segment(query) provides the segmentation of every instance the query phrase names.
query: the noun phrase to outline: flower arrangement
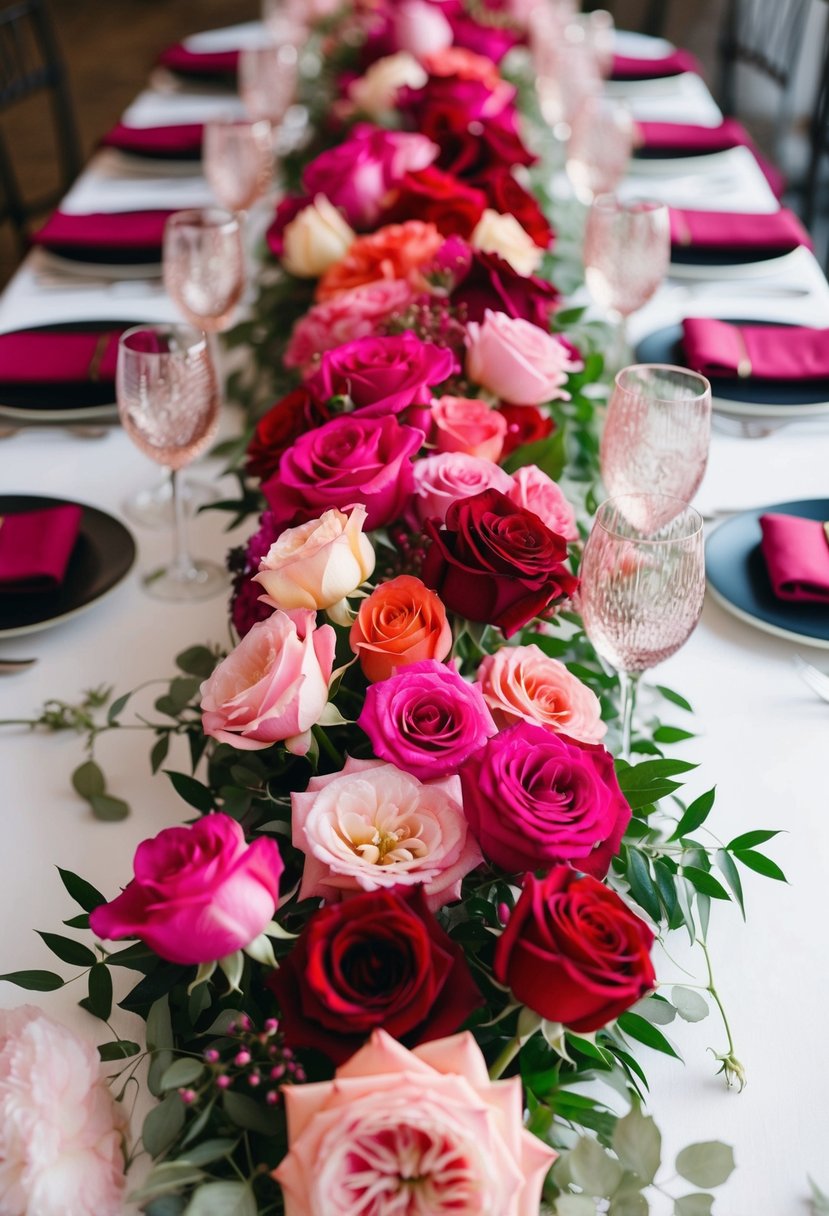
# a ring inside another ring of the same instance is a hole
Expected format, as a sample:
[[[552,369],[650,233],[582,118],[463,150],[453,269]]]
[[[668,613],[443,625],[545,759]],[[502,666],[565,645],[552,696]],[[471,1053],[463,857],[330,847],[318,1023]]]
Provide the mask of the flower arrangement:
[[[326,12],[323,39],[339,37],[353,59],[330,106],[339,142],[307,153],[299,190],[282,200],[271,228],[257,313],[234,338],[255,345],[260,369],[278,356],[290,391],[258,419],[236,470],[245,493],[233,510],[261,512],[246,548],[232,555],[234,648],[193,647],[178,658],[180,671],[156,705],[154,772],[177,735],[188,739],[193,772],[169,775],[196,817],[141,844],[120,893],[108,896],[62,870],[63,883],[82,911],[65,923],[95,935],[95,949],[60,934],[43,935],[60,960],[87,973],[86,1010],[109,1024],[114,971],[139,977],[118,1005],[146,1019],[146,1046],[118,1038],[99,1049],[122,1095],[144,1059],[153,1107],[132,1139],[89,1064],[89,1052],[30,1009],[6,1016],[0,1028],[0,1208],[9,1213],[115,1214],[124,1188],[117,1152],[151,1161],[131,1196],[149,1216],[398,1216],[537,1216],[542,1200],[559,1216],[644,1212],[661,1164],[660,1133],[643,1106],[642,1048],[677,1054],[661,1028],[676,1016],[694,1022],[721,1005],[705,945],[712,900],[743,902],[737,864],[782,877],[757,847],[776,833],[756,830],[711,849],[703,839],[714,791],[683,802],[680,778],[694,766],[662,751],[691,733],[659,722],[636,738],[636,764],[613,758],[615,687],[583,633],[577,611],[579,549],[596,468],[595,404],[602,362],[548,277],[554,230],[532,192],[515,91],[499,66],[522,38],[527,6],[515,0],[404,0]],[[53,1173],[64,1142],[40,1146],[13,1113],[40,1099],[34,1072],[61,1051],[69,1078],[61,1095],[81,1110],[69,1150],[76,1171],[55,1207]],[[716,1142],[684,1149],[673,1172],[697,1190],[676,1200],[677,1213],[704,1213],[734,1164],[729,1148]],[[682,927],[701,947],[708,975],[700,988],[658,985],[650,955],[655,939]],[[99,725],[93,704],[46,707],[40,725],[82,729],[92,745],[127,712],[123,695]],[[114,809],[93,757],[75,771],[75,786],[97,809]],[[2,977],[33,990],[60,986],[61,975],[31,971]],[[717,1055],[728,1082],[744,1079],[725,1020],[726,1047]],[[661,688],[664,703],[691,709],[678,694]],[[595,1082],[604,1080],[622,1101],[605,1101]]]

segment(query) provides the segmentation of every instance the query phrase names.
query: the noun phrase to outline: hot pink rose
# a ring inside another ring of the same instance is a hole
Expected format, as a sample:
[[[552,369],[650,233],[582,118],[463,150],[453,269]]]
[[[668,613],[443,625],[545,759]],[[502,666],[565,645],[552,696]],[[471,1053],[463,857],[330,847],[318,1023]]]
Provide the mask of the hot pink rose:
[[[579,537],[574,510],[557,484],[535,465],[527,465],[519,468],[513,476],[511,490],[507,492],[512,501],[538,515],[547,526],[570,542],[577,541]]]
[[[485,402],[477,399],[443,396],[432,404],[432,417],[435,427],[433,438],[439,452],[458,452],[494,462],[498,460],[502,451],[507,430],[507,422],[505,418]]]
[[[401,514],[410,496],[413,483],[411,459],[422,444],[422,431],[399,424],[394,416],[364,419],[345,414],[301,437],[282,456],[277,474],[261,487],[277,520],[284,525],[305,522],[329,508],[341,509],[359,502],[367,506],[367,530],[387,525]]]
[[[319,370],[308,383],[309,391],[321,402],[336,396],[348,396],[356,408],[355,415],[367,417],[380,417],[387,414],[397,414],[411,405],[428,405],[433,395],[432,389],[460,369],[451,350],[421,340],[410,330],[398,335],[360,338],[323,354]]]
[[[458,452],[443,452],[414,462],[414,487],[411,507],[414,522],[421,523],[429,517],[443,521],[451,504],[458,499],[471,497],[491,488],[508,495],[512,487],[512,477],[492,461]]]
[[[341,293],[313,306],[294,326],[284,357],[285,366],[299,369],[306,377],[312,374],[322,354],[357,339],[374,336],[383,323],[406,314],[414,298],[414,292],[407,282],[395,279],[378,281]]]
[[[283,740],[289,750],[303,755],[310,744],[310,729],[320,720],[328,700],[328,687],[333,668],[336,634],[330,625],[316,626],[316,613],[311,609],[290,612],[277,611],[267,618],[255,624],[201,686],[202,721],[204,733],[241,750],[258,750]]]
[[[169,828],[139,845],[134,858],[134,878],[116,899],[93,910],[89,917],[92,931],[103,939],[138,938],[163,959],[186,966],[214,962],[248,946],[261,934],[274,916],[283,866],[275,840],[262,836],[248,846],[241,826],[226,814],[209,814],[188,827]]]
[[[483,659],[477,671],[477,678],[485,699],[499,728],[508,726],[520,720],[536,723],[555,733],[561,733],[585,743],[599,743],[606,733],[606,725],[601,719],[601,706],[594,692],[572,674],[564,664],[548,656],[535,644],[525,646],[504,647]]]
[[[415,1212],[436,1216],[537,1216],[544,1178],[557,1154],[523,1128],[521,1078],[490,1082],[482,1052],[469,1033],[431,1042],[409,1051],[380,1029],[328,1082],[285,1088],[289,1151],[273,1175],[283,1188],[286,1216],[307,1216],[312,1212],[335,1216],[353,1216],[358,1211],[367,1213]]]
[[[570,399],[565,389],[568,374],[580,370],[582,364],[574,360],[570,349],[555,336],[524,320],[486,310],[483,323],[471,322],[467,328],[467,353],[466,370],[471,379],[504,401],[515,404],[539,404],[557,399]]]
[[[357,724],[369,737],[376,756],[425,781],[451,774],[497,730],[496,726],[478,687],[467,682],[452,665],[427,660],[397,670],[389,679],[370,686]]]
[[[319,897],[332,903],[351,891],[388,889],[397,885],[422,885],[429,906],[433,911],[460,896],[462,878],[480,863],[481,855],[468,828],[461,801],[460,778],[453,776],[426,784],[390,764],[377,760],[359,760],[349,757],[341,772],[312,778],[305,793],[291,793],[294,846],[306,854],[299,899]]]

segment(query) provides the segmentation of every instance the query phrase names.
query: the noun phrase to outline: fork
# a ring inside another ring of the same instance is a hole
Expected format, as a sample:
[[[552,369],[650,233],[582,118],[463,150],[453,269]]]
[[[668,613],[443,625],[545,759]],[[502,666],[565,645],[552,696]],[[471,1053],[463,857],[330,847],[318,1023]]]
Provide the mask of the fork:
[[[829,702],[829,676],[807,661],[800,654],[795,654],[793,660],[797,671],[806,684],[823,700]]]

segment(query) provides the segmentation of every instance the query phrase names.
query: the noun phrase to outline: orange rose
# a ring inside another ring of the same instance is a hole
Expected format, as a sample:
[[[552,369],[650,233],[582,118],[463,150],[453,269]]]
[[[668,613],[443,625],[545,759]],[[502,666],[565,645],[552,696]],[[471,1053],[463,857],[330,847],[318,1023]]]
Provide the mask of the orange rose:
[[[460,80],[479,81],[494,92],[502,83],[502,79],[495,64],[489,59],[465,48],[454,46],[425,55],[421,61],[423,66],[430,76],[448,77],[457,76]]]
[[[319,282],[316,295],[317,301],[325,301],[343,292],[383,280],[404,280],[417,284],[419,270],[431,261],[444,242],[444,238],[434,224],[414,220],[399,224],[388,225],[369,235],[357,238],[351,245],[344,257],[328,269]]]
[[[371,595],[363,601],[350,633],[350,645],[359,658],[363,672],[369,681],[376,682],[387,679],[397,668],[428,659],[444,660],[452,648],[452,635],[442,600],[417,577],[401,575],[377,587]]]

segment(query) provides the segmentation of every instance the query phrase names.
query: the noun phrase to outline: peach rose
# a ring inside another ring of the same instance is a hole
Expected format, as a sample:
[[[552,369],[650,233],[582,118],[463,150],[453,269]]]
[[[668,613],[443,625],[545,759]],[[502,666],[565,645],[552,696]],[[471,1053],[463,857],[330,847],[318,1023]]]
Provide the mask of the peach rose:
[[[535,465],[527,465],[518,469],[512,478],[512,488],[506,493],[513,502],[535,513],[550,529],[570,542],[577,541],[579,537],[574,510],[557,484]]]
[[[470,242],[473,247],[483,252],[496,254],[509,264],[516,273],[528,277],[537,270],[543,256],[543,252],[514,216],[509,214],[500,214],[494,210],[486,208],[471,235]]]
[[[564,734],[584,743],[599,743],[606,733],[606,724],[602,721],[600,704],[595,694],[569,671],[564,664],[548,656],[535,644],[525,646],[505,647],[483,659],[476,674],[484,697],[500,729],[522,720],[540,725],[554,733]]]
[[[327,1216],[353,1216],[356,1211],[465,1216],[537,1216],[544,1179],[557,1154],[523,1127],[523,1103],[520,1077],[490,1082],[484,1057],[471,1034],[465,1033],[427,1043],[409,1051],[381,1029],[326,1082],[284,1088],[290,1150],[273,1174],[283,1189],[286,1216],[323,1213]]]
[[[559,339],[526,320],[487,309],[482,323],[470,322],[467,326],[467,349],[466,370],[470,378],[502,400],[511,404],[539,404],[556,399],[570,399],[564,387],[569,373],[581,370],[581,361],[574,361],[569,350]]]
[[[416,89],[422,88],[427,83],[428,75],[415,58],[405,50],[375,61],[362,76],[349,86],[349,96],[357,108],[363,113],[376,120],[380,120],[385,113],[394,110],[397,92],[407,86]]]
[[[334,903],[346,892],[373,891],[401,886],[422,886],[427,904],[434,911],[460,896],[462,878],[482,862],[482,855],[469,829],[463,810],[460,777],[456,774],[426,783],[387,762],[348,757],[342,772],[313,777],[304,793],[291,792],[293,845],[306,854],[299,899],[318,897]]]
[[[330,610],[337,621],[347,609],[346,597],[354,592],[374,572],[375,556],[370,540],[363,533],[367,513],[364,505],[357,504],[348,515],[336,509],[327,510],[318,519],[283,531],[264,557],[254,578],[265,590],[268,604],[286,611],[297,609]]]
[[[422,57],[421,63],[429,75],[440,77],[457,77],[461,80],[482,82],[490,91],[496,91],[504,82],[494,62],[482,55],[462,47],[451,46]]]
[[[409,575],[402,575],[379,585],[361,605],[349,636],[351,648],[358,655],[364,675],[371,683],[387,679],[395,669],[426,659],[444,660],[452,648],[452,633],[442,601],[417,578]]]
[[[413,518],[417,525],[430,518],[444,520],[449,507],[456,499],[471,497],[493,487],[508,496],[513,486],[513,478],[492,461],[458,452],[442,452],[413,462],[414,487],[411,505]]]
[[[445,241],[434,224],[413,220],[400,224],[388,225],[369,235],[356,238],[343,259],[335,264],[324,274],[317,288],[316,299],[321,302],[341,293],[367,284],[384,280],[405,280],[417,286],[420,268],[429,263]]]
[[[482,400],[444,396],[432,402],[431,413],[435,428],[434,438],[438,452],[459,452],[494,462],[499,461],[507,431],[507,419]]]
[[[350,291],[343,292],[322,303],[314,305],[294,326],[284,357],[286,367],[299,368],[304,378],[310,377],[318,365],[322,354],[359,338],[375,336],[381,325],[406,313],[415,297],[412,287],[404,281],[392,279],[375,282]]]
[[[311,205],[304,208],[284,229],[282,262],[286,270],[297,277],[318,278],[334,264],[341,260],[356,239],[356,235],[342,215],[323,194],[318,194]]]

